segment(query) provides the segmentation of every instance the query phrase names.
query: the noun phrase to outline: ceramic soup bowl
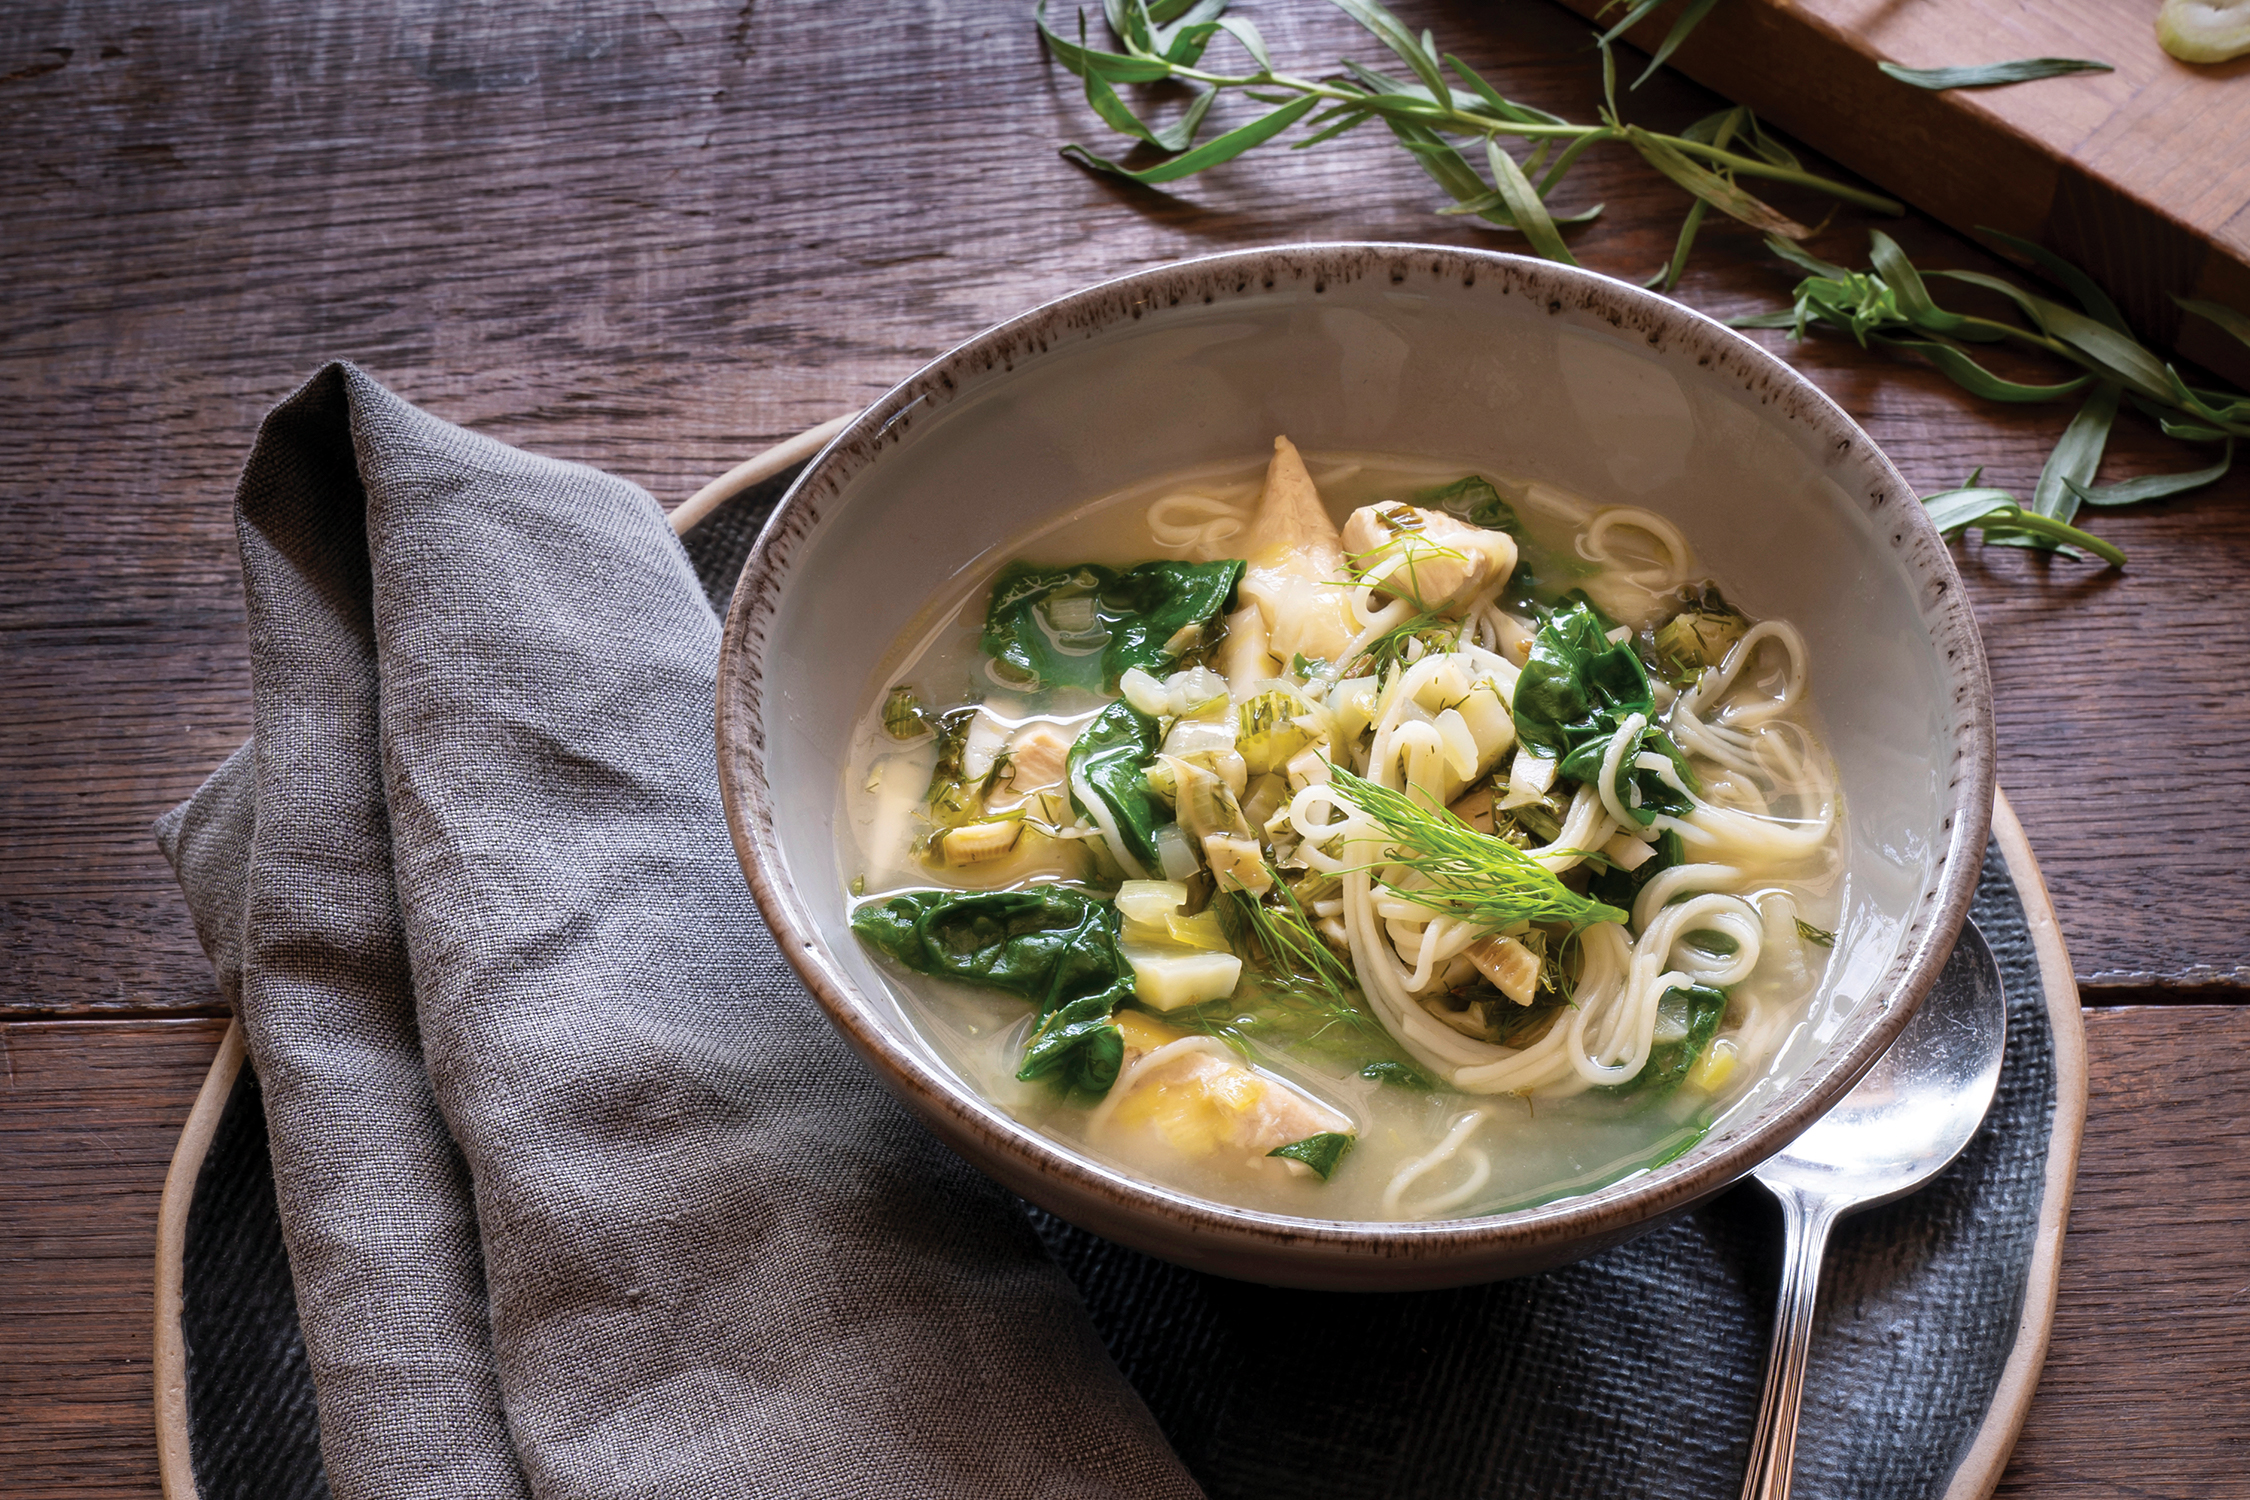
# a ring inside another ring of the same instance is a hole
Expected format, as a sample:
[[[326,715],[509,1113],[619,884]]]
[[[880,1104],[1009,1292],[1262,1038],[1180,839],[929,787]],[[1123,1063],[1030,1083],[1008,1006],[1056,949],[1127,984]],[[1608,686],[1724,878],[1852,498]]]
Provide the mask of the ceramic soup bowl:
[[[718,688],[718,758],[735,845],[775,937],[835,1026],[942,1140],[1016,1193],[1094,1231],[1182,1265],[1269,1283],[1364,1290],[1433,1287],[1525,1274],[1620,1243],[1717,1193],[1781,1147],[1841,1096],[1896,1035],[1939,973],[1978,878],[1993,793],[1993,731],[1987,670],[1963,586],[1913,490],[1860,428],[1808,381],[1756,344],[1668,300],[1600,275],[1508,254],[1393,244],[1326,244],[1238,252],[1141,272],[1058,299],[965,342],[880,398],[812,462],[763,530],[728,617]],[[1231,1208],[1136,1179],[1023,1126],[975,1093],[920,1035],[848,925],[850,899],[837,839],[844,748],[908,625],[965,572],[994,568],[1008,543],[1066,507],[1175,470],[1266,453],[1277,432],[1317,449],[1429,454],[1664,513],[1755,616],[1785,616],[1803,630],[1846,809],[1845,906],[1827,973],[1775,1073],[1679,1159],[1582,1195],[1491,1217],[1412,1223],[1324,1221]]]

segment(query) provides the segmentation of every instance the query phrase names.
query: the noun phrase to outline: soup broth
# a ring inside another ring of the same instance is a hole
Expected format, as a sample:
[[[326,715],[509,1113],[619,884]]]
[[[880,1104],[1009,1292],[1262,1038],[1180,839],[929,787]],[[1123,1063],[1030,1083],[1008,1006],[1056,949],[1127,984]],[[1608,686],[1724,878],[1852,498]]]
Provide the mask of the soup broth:
[[[974,584],[932,603],[857,724],[842,789],[839,852],[859,930],[915,1023],[962,1079],[1021,1122],[1132,1175],[1222,1203],[1323,1219],[1414,1220],[1490,1214],[1600,1187],[1686,1151],[1766,1077],[1819,981],[1839,900],[1842,809],[1808,699],[1806,647],[1792,627],[1737,611],[1664,518],[1462,465],[1377,454],[1298,453],[1281,441],[1273,458],[1169,477],[1083,503],[1001,551]]]

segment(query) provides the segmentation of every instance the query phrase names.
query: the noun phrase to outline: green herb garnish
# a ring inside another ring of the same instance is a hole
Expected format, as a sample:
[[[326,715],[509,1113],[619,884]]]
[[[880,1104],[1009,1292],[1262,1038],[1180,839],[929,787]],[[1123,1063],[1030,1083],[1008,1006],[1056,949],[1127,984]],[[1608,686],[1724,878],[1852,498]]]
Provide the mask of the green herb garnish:
[[[1325,1181],[1329,1179],[1342,1158],[1356,1141],[1353,1135],[1337,1132],[1323,1132],[1273,1149],[1268,1156],[1295,1160],[1310,1168]]]
[[[1870,270],[1854,272],[1821,260],[1780,238],[1768,239],[1773,252],[1810,274],[1798,284],[1791,310],[1735,320],[1737,326],[1789,329],[1798,338],[1817,323],[1849,333],[1856,341],[1916,353],[1972,394],[2008,402],[2049,402],[2087,393],[2039,475],[2028,504],[2006,490],[1970,482],[1923,500],[1941,530],[1950,535],[1974,526],[1990,542],[2091,556],[2122,567],[2125,554],[2070,524],[2082,504],[2123,505],[2174,495],[2214,482],[2231,467],[2234,438],[2250,437],[2250,395],[2188,384],[2172,366],[2134,339],[2114,302],[2080,269],[2030,241],[1985,228],[1979,232],[2034,263],[2071,293],[2078,309],[2034,294],[2006,280],[1976,272],[1936,271],[1930,275],[2000,294],[2023,315],[2024,323],[1957,313],[1937,305],[1921,272],[1889,236],[1871,233]],[[2108,486],[2093,485],[2119,405],[2128,404],[2156,420],[2165,434],[2181,441],[2225,443],[2220,461],[2207,467]],[[2073,372],[2064,382],[2039,385],[2004,380],[1973,358],[1965,345],[2007,343],[2059,360]],[[2181,306],[2250,344],[2250,317],[2218,304],[2179,299]]]
[[[1796,918],[1794,926],[1800,939],[1824,948],[1833,948],[1835,941],[1835,934],[1831,931],[1821,929],[1805,921],[1801,918]]]
[[[992,589],[981,645],[1015,680],[1112,692],[1127,669],[1162,670],[1182,655],[1203,627],[1225,609],[1244,568],[1240,559],[1200,563],[1158,560],[1121,571],[1097,564],[1045,569],[1018,559],[1003,570]]]
[[[1333,787],[1383,829],[1394,846],[1375,862],[1414,870],[1430,883],[1410,889],[1384,884],[1397,895],[1453,918],[1496,931],[1524,922],[1563,923],[1575,929],[1601,921],[1627,922],[1628,913],[1573,892],[1535,859],[1501,839],[1478,832],[1447,811],[1426,808],[1401,793],[1379,786],[1339,766],[1331,768]]]
[[[1904,212],[1895,200],[1808,172],[1784,152],[1738,153],[1691,134],[1660,136],[1618,118],[1610,41],[1647,14],[1654,0],[1642,0],[1598,43],[1604,59],[1605,95],[1600,124],[1580,124],[1502,96],[1485,78],[1372,0],[1333,0],[1337,7],[1384,45],[1412,76],[1399,77],[1347,59],[1342,75],[1310,77],[1277,70],[1263,36],[1249,21],[1224,15],[1227,0],[1110,0],[1103,12],[1120,51],[1087,46],[1083,11],[1075,44],[1048,27],[1044,0],[1034,16],[1052,56],[1083,81],[1088,105],[1112,131],[1167,158],[1136,169],[1072,142],[1062,153],[1085,166],[1147,184],[1173,182],[1239,156],[1303,123],[1308,133],[1294,145],[1303,150],[1379,120],[1453,201],[1443,214],[1472,216],[1523,235],[1535,254],[1575,265],[1559,226],[1593,219],[1601,206],[1557,216],[1548,201],[1585,151],[1599,144],[1624,143],[1699,200],[1764,229],[1810,233],[1738,186],[1738,177],[1753,177],[1804,188],[1891,215]],[[1116,86],[1170,81],[1189,87],[1191,99],[1170,126],[1151,127],[1125,103]],[[1201,144],[1196,142],[1221,96],[1246,97],[1265,111]],[[1249,71],[1223,72],[1201,66],[1206,50],[1223,35],[1244,53]],[[1650,64],[1652,72],[1711,7],[1713,0],[1694,0]],[[1520,162],[1502,142],[1519,141],[1527,152]]]
[[[2093,60],[2060,58],[2035,58],[1976,65],[1915,69],[1884,61],[1878,63],[1879,69],[1889,77],[1925,90],[1937,91],[2003,86],[2073,74],[2114,72],[2113,65]]]
[[[1359,1076],[1369,1080],[1390,1084],[1415,1092],[1427,1093],[1434,1090],[1435,1084],[1422,1072],[1408,1064],[1394,1060],[1381,1060],[1368,1063],[1358,1070]]]
[[[1111,1018],[1117,1005],[1133,996],[1133,971],[1119,948],[1114,908],[1067,886],[1046,885],[1008,892],[917,892],[868,903],[854,912],[850,923],[859,938],[916,972],[1003,990],[1031,1002],[1040,1011],[1017,1076],[1026,1080],[1048,1078],[1068,1088],[1102,1094],[1113,1084],[1123,1060],[1123,1040]]]

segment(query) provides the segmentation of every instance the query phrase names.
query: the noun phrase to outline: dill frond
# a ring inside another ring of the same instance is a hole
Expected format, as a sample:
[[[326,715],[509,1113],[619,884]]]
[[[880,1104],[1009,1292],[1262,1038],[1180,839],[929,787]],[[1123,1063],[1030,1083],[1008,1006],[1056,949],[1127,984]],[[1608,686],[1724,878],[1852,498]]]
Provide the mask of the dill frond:
[[[1523,851],[1501,839],[1478,832],[1448,812],[1428,808],[1339,766],[1332,768],[1332,785],[1387,833],[1394,845],[1378,863],[1414,870],[1430,884],[1410,889],[1382,882],[1393,893],[1446,916],[1496,931],[1525,921],[1565,923],[1575,930],[1601,921],[1627,922],[1629,913],[1569,890],[1559,878]]]

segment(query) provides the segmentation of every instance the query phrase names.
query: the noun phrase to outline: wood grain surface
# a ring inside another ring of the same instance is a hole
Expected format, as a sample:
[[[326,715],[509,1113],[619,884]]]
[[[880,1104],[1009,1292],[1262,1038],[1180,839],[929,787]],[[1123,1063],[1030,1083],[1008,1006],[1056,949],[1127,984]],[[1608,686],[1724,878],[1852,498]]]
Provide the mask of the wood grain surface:
[[[1945,4],[1901,4],[1894,0],[1730,0],[1712,11],[1672,58],[1681,71],[1829,150],[1847,165],[1965,234],[1987,225],[2042,243],[2084,268],[2110,290],[2145,337],[2213,365],[2238,383],[2250,382],[2250,351],[2207,322],[2183,315],[2172,296],[2194,296],[2250,309],[2250,56],[2195,66],[2165,54],[2154,35],[2157,0],[1952,0]],[[1991,89],[1924,90],[1882,74],[1878,61],[1922,69],[2056,56],[2108,62],[2114,70]],[[1652,49],[1668,34],[1684,4],[1666,4],[1628,35]],[[1563,0],[1591,20],[1606,0]]]
[[[1999,1494],[2041,1500],[2109,1500],[2117,1495],[2204,1500],[2237,1494],[2250,1464],[2250,1390],[2241,1377],[2250,1246],[2240,1227],[2250,1203],[2250,1159],[2239,1149],[2241,1100],[2250,1094],[2250,1008],[2180,1005],[2094,1011],[2087,1016],[2092,1095],[2053,1338],[2039,1390]],[[0,1325],[10,1332],[10,1359],[0,1363],[0,1491],[15,1500],[155,1495],[156,1463],[150,1404],[150,1256],[164,1169],[225,1023],[194,1020],[0,1024],[8,1082],[0,1098],[0,1235],[9,1273],[0,1280]]]
[[[260,415],[329,357],[354,358],[410,399],[503,440],[614,470],[674,503],[749,453],[875,395],[941,349],[1036,301],[1111,274],[1226,247],[1319,238],[1405,238],[1514,247],[1505,236],[1430,213],[1437,194],[1397,149],[1367,132],[1302,155],[1270,149],[1163,194],[1087,175],[1053,148],[1096,135],[1075,82],[1044,60],[1019,2],[543,4],[16,0],[0,33],[0,1005],[8,1071],[0,1118],[0,1319],[16,1356],[0,1368],[0,1492],[149,1495],[148,1256],[165,1156],[220,1030],[218,997],[148,825],[243,739],[250,707],[229,492]],[[2174,1002],[2092,1017],[2097,1093],[2054,1355],[2009,1485],[2025,1495],[2219,1494],[2250,1439],[2240,1404],[2165,1408],[2191,1377],[2236,1391],[2250,1314],[2239,1222],[2250,1198],[2239,1152],[2246,1011],[2180,1001],[2244,999],[2250,839],[2235,811],[2250,767],[2241,662],[2250,651],[2250,476],[2093,524],[2132,554],[2124,575],[1971,544],[1959,553],[1995,667],[2003,779],[2042,859],[2088,999]],[[1926,491],[1986,475],[2025,493],[2068,411],[1975,403],[1930,370],[1820,335],[1800,348],[1761,333],[1834,396]],[[1591,120],[1599,85],[1581,21],[1548,0],[1418,0],[1400,10],[1528,102]],[[1666,256],[1685,200],[1632,156],[1593,154],[1565,196],[1606,212],[1569,236],[1586,265],[1639,280]],[[1795,279],[1739,224],[1710,224],[1680,296],[1720,317],[1778,305]],[[1339,13],[1309,0],[1242,0],[1281,54],[1312,70],[1370,49]],[[1630,97],[1632,118],[1677,128],[1719,101],[1671,74]],[[2126,417],[2104,479],[2185,466],[2184,451]],[[1925,264],[2006,269],[1935,222],[1886,223]],[[1857,260],[1871,219],[1842,212],[1814,247]]]

